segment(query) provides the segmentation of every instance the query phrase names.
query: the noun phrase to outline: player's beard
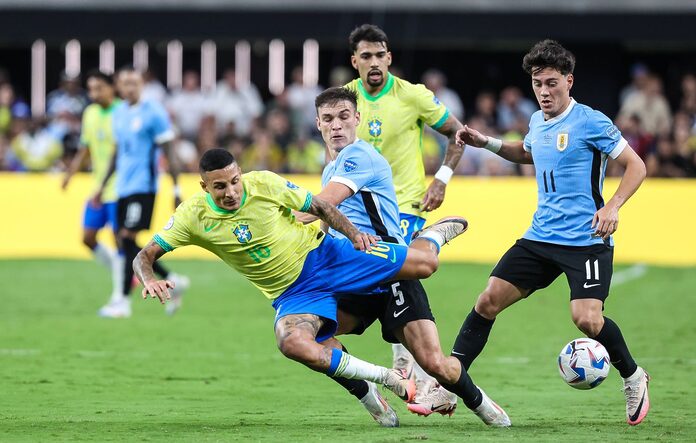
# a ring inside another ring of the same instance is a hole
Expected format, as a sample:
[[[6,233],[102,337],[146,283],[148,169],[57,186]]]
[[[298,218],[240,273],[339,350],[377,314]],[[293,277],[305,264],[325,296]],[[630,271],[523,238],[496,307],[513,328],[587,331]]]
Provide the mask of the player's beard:
[[[376,69],[369,71],[367,75],[367,84],[372,87],[378,87],[383,85],[384,81],[384,74],[383,72],[379,70]],[[376,78],[371,77],[372,74],[379,74],[379,77],[374,77]]]

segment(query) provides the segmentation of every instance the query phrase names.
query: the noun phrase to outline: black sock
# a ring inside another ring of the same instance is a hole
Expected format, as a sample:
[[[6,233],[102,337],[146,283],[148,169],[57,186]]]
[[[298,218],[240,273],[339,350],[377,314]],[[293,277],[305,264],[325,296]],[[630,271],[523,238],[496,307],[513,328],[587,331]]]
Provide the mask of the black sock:
[[[132,281],[134,275],[133,266],[132,267],[133,261],[140,250],[134,240],[130,238],[122,238],[122,244],[125,258],[124,263],[125,268],[123,285],[124,296],[129,296],[131,291]]]
[[[620,373],[623,378],[627,378],[635,373],[637,366],[629,351],[626,343],[618,326],[609,317],[604,317],[604,325],[599,333],[594,339],[601,343],[608,351],[612,364]]]
[[[455,384],[441,384],[444,388],[460,397],[468,408],[472,410],[479,406],[482,402],[483,398],[479,389],[475,385],[464,367],[463,363],[459,362],[462,364],[460,377]]]
[[[455,341],[453,349],[452,355],[459,359],[465,369],[468,370],[474,360],[480,353],[483,349],[486,343],[492,327],[495,320],[489,320],[485,318],[472,309],[465,320]]]
[[[158,262],[160,261],[155,261],[153,264],[153,271],[157,274],[163,279],[167,279],[169,272],[163,265]]]
[[[333,380],[346,389],[350,394],[354,396],[359,400],[360,400],[368,393],[369,387],[368,383],[364,380],[354,379],[349,379],[341,377],[334,377],[328,376]],[[343,345],[341,350],[345,353],[349,353]]]

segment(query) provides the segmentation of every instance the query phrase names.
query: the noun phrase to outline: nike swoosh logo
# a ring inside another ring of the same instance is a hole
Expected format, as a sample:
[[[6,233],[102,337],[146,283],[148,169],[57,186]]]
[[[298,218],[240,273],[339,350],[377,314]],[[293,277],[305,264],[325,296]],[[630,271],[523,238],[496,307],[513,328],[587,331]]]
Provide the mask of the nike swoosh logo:
[[[645,390],[639,404],[635,412],[630,418],[631,421],[633,421],[637,420],[640,415],[642,407],[645,397]]]
[[[215,228],[220,224],[220,222],[216,222],[218,223],[215,223],[209,227],[208,226],[204,226],[204,231],[207,233],[214,229]]]
[[[451,354],[463,356],[465,356],[465,354],[457,352],[453,350],[452,349]]]
[[[396,318],[402,314],[405,311],[411,307],[409,306],[408,306],[400,311],[394,311],[393,315],[395,319]]]
[[[599,283],[597,284],[588,285],[587,283],[584,283],[583,287],[587,289],[588,288],[589,288],[597,286],[601,285]]]
[[[394,263],[396,263],[396,254],[394,250],[392,250],[391,262]]]

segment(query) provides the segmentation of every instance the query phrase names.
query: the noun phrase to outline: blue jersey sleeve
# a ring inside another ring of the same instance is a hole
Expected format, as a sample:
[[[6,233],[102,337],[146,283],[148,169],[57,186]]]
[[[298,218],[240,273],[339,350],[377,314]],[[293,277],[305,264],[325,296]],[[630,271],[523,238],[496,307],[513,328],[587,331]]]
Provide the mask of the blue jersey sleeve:
[[[330,180],[336,182],[343,184],[350,188],[355,193],[367,186],[375,176],[373,162],[369,155],[361,149],[354,147],[349,147],[337,158],[334,173]]]
[[[175,137],[170,120],[166,111],[162,106],[155,102],[151,102],[151,124],[153,138],[158,145],[168,142],[174,139]]]
[[[589,143],[596,149],[616,159],[627,145],[626,141],[622,136],[620,131],[607,116],[598,111],[593,111],[589,114],[586,126],[586,132]]]

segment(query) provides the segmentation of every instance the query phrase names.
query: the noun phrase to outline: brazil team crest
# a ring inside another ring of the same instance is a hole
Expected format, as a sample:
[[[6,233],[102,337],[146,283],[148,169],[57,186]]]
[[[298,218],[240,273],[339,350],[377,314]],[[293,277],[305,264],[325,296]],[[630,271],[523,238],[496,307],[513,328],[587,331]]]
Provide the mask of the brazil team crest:
[[[235,235],[240,243],[248,243],[252,238],[252,234],[249,229],[248,225],[242,224],[236,227],[233,231]]]
[[[557,135],[557,149],[562,152],[563,151],[567,148],[568,144],[568,140],[569,138],[568,133],[562,133]]]
[[[382,131],[381,127],[382,123],[379,119],[375,118],[368,122],[368,129],[369,133],[372,137],[376,137],[380,136]]]

